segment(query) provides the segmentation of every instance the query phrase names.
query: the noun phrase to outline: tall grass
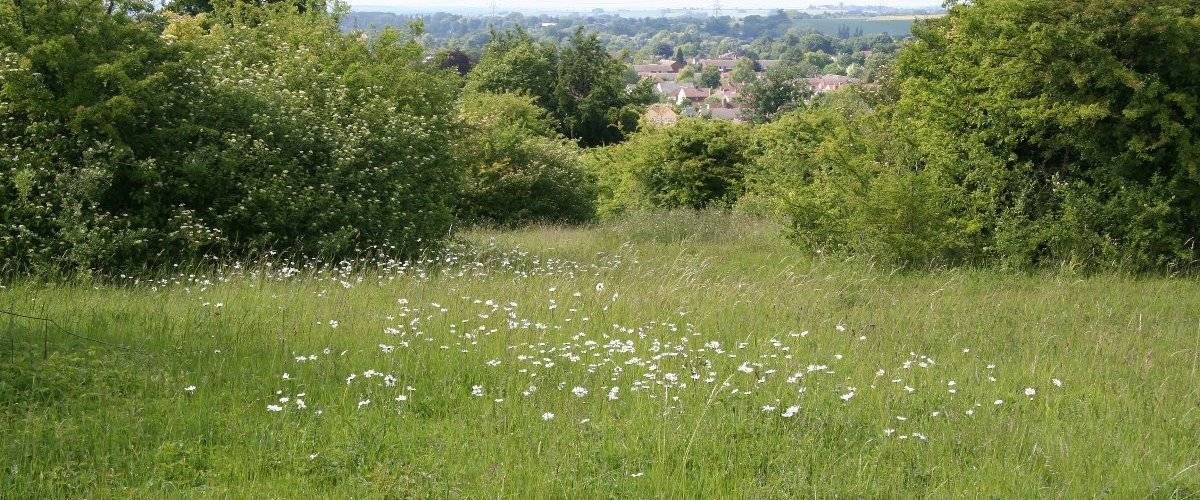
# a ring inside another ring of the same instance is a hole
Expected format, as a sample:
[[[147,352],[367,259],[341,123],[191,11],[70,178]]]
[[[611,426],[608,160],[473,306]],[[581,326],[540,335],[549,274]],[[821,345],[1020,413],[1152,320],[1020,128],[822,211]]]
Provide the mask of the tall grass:
[[[97,285],[10,283],[0,291],[0,309],[52,319],[62,326],[0,314],[0,489],[6,497],[208,496],[637,497],[739,496],[1142,497],[1186,498],[1200,494],[1200,283],[1183,279],[1010,275],[972,269],[900,274],[863,262],[799,255],[764,224],[717,214],[676,213],[621,220],[605,226],[473,233],[437,259],[412,264],[222,267],[134,283],[134,278]]]

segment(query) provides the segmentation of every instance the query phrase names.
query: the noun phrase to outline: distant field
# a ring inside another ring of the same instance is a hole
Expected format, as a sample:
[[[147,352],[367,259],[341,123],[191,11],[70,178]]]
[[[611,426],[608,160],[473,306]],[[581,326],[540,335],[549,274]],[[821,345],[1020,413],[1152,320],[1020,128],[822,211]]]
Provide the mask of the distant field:
[[[943,17],[945,14],[917,14],[915,15],[902,15],[880,16],[875,16],[867,19],[878,21],[888,21],[905,20],[912,21],[922,19],[929,19]]]
[[[349,262],[323,268],[279,264],[182,271],[162,279],[57,285],[17,282],[0,287],[0,309],[53,319],[81,340],[40,321],[0,315],[0,496],[11,498],[90,497],[831,497],[1037,497],[1190,498],[1200,493],[1200,285],[1180,279],[1020,275],[966,269],[908,274],[862,261],[798,255],[769,225],[720,215],[679,213],[627,220],[591,229],[535,228],[511,232],[474,232],[434,262]]]
[[[852,33],[860,28],[867,35],[885,33],[898,36],[907,36],[910,32],[915,16],[889,16],[885,17],[855,18],[803,19],[793,20],[793,25],[802,30],[810,29],[828,35],[836,35],[843,26],[848,27]]]

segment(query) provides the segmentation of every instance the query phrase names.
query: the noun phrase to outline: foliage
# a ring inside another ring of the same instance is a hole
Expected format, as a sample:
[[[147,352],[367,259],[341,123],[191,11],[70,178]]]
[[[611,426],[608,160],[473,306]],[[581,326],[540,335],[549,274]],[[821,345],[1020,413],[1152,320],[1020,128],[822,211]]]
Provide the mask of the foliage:
[[[731,72],[731,81],[738,83],[752,83],[757,77],[756,71],[757,69],[755,62],[748,58],[738,58],[736,65]]]
[[[959,261],[977,240],[970,239],[972,225],[959,219],[965,201],[963,192],[950,184],[934,169],[910,169],[917,160],[912,143],[897,139],[883,118],[858,96],[843,93],[819,101],[812,107],[786,115],[762,128],[759,137],[762,154],[758,156],[752,186],[756,196],[768,198],[765,210],[788,222],[787,235],[809,251],[865,254],[889,261],[921,265]]]
[[[698,209],[710,206],[727,206],[735,202],[744,189],[743,180],[746,169],[751,160],[751,133],[746,127],[722,121],[686,119],[672,127],[642,130],[630,137],[627,142],[591,151],[586,159],[598,177],[600,189],[597,212],[604,218],[634,209],[659,208],[689,208]]]
[[[594,146],[618,142],[635,129],[643,106],[655,101],[648,82],[642,84],[631,90],[626,90],[623,75],[627,67],[623,62],[611,56],[599,41],[595,34],[585,35],[581,28],[571,37],[570,42],[560,50],[555,91],[558,112],[566,135],[577,140],[584,146]]]
[[[468,76],[467,92],[524,92],[536,98],[535,103],[551,111],[561,133],[585,146],[592,146],[617,142],[636,127],[641,106],[654,101],[649,84],[643,84],[629,91],[625,87],[626,64],[608,54],[594,34],[586,35],[580,29],[561,47],[538,41],[522,29],[494,33],[479,63]]]
[[[1196,263],[1200,209],[1200,170],[1196,145],[1200,127],[1200,63],[1176,55],[1200,51],[1200,26],[1195,9],[1175,0],[1114,4],[1094,1],[982,0],[954,7],[947,17],[923,23],[915,30],[917,41],[903,49],[892,80],[875,89],[845,93],[788,115],[760,131],[763,149],[756,188],[790,224],[792,236],[807,247],[871,254],[906,264],[951,263],[988,263],[1020,268],[1053,265],[1132,270],[1171,269]]]
[[[161,199],[156,178],[159,168],[155,157],[165,148],[172,149],[187,124],[171,108],[175,102],[190,102],[191,94],[183,83],[189,81],[187,57],[179,48],[163,43],[151,28],[154,19],[138,10],[115,9],[110,15],[99,2],[75,1],[68,10],[59,1],[0,2],[0,151],[0,254],[8,271],[60,264],[85,266],[113,261],[125,262],[154,251],[153,228],[164,215],[140,208]]]
[[[977,208],[990,224],[986,231],[1001,258],[1017,266],[1062,262],[1141,270],[1183,264],[1197,260],[1196,238],[1200,236],[1200,60],[1182,55],[1200,53],[1200,17],[1194,3],[1184,0],[1121,1],[982,0],[954,7],[948,16],[919,26],[915,42],[902,53],[895,72],[903,91],[896,110],[928,158],[937,157],[949,184],[964,186],[970,198],[988,200]]]
[[[699,86],[706,88],[716,88],[720,86],[721,80],[721,73],[719,69],[713,66],[707,66],[702,69],[698,79]]]
[[[496,93],[513,92],[522,92],[534,97],[537,105],[549,110],[557,110],[557,100],[555,93],[557,79],[558,49],[555,45],[535,40],[529,33],[522,29],[492,32],[492,39],[485,48],[482,56],[468,76],[465,90],[469,93],[486,92]]]
[[[801,106],[812,92],[807,79],[815,72],[805,65],[787,64],[780,64],[768,69],[764,77],[754,80],[745,86],[738,98],[746,109],[745,114],[754,123],[764,123],[773,120],[776,116]]]
[[[457,107],[460,118],[467,127],[466,137],[456,148],[462,155],[462,163],[469,166],[465,175],[458,215],[463,222],[483,222],[504,225],[538,222],[579,222],[591,219],[594,214],[595,181],[581,169],[578,147],[558,135],[545,111],[533,104],[533,98],[525,95],[473,93],[464,96]]]
[[[243,254],[272,250],[334,256],[378,245],[398,254],[412,254],[444,234],[449,224],[456,180],[448,149],[454,126],[449,111],[454,80],[421,64],[421,48],[393,33],[366,44],[339,33],[334,20],[322,14],[288,14],[286,6],[255,11],[242,5],[237,16],[252,15],[256,22],[250,27],[219,11],[216,24],[204,16],[175,18],[168,26],[161,17],[119,9],[110,14],[98,4],[81,1],[67,11],[54,2],[27,1],[16,18],[5,15],[1,61],[0,139],[6,152],[0,163],[0,198],[0,250],[10,270],[48,268],[116,270],[215,253]]]

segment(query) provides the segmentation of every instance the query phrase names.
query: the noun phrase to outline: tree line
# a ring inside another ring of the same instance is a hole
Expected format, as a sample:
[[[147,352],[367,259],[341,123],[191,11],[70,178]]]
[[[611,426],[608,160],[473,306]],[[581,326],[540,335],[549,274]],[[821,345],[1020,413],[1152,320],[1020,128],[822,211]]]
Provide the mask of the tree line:
[[[780,70],[764,82],[760,101],[773,103],[750,125],[686,118],[673,127],[656,127],[638,118],[652,98],[647,83],[631,84],[622,58],[609,52],[597,36],[578,29],[565,41],[545,41],[519,29],[493,31],[478,63],[423,46],[421,25],[364,36],[338,29],[344,6],[219,0],[194,8],[157,9],[138,1],[0,0],[0,254],[5,274],[154,268],[210,256],[240,258],[271,252],[335,259],[368,251],[407,258],[432,248],[462,225],[590,221],[646,209],[726,207],[778,219],[801,250],[865,255],[902,265],[979,265],[1021,269],[1066,265],[1090,269],[1174,271],[1195,267],[1200,217],[1200,57],[1200,16],[1188,0],[979,0],[950,7],[945,17],[920,21],[873,84],[819,96],[804,91],[802,77]]]

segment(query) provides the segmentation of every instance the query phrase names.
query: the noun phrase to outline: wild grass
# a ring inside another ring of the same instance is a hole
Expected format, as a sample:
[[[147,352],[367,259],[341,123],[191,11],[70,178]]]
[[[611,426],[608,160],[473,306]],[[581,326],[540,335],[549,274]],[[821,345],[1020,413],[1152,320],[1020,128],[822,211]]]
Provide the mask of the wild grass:
[[[1003,274],[976,269],[902,273],[860,261],[800,255],[763,223],[711,214],[647,215],[592,228],[537,227],[508,232],[476,232],[433,263],[345,263],[323,269],[231,266],[98,284],[7,283],[0,291],[0,309],[52,319],[63,327],[12,316],[0,316],[0,496],[9,497],[501,497],[1075,497],[1188,498],[1200,495],[1200,285],[1185,279]]]

